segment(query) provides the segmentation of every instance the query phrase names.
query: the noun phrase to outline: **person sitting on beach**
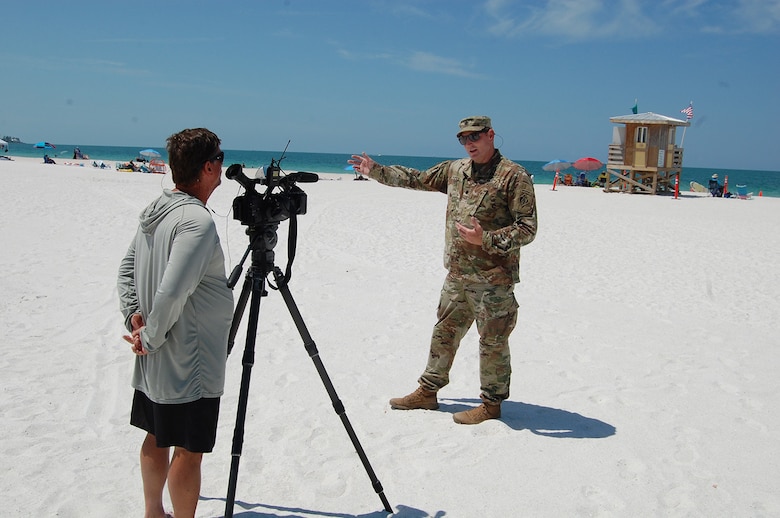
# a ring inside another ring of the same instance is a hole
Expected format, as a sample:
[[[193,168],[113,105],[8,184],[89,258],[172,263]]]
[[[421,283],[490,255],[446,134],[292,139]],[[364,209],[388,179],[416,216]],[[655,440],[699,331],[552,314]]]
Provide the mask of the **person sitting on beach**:
[[[73,159],[89,159],[89,155],[85,155],[81,152],[80,148],[76,147],[74,151]]]
[[[129,162],[122,163],[118,168],[120,170],[130,170],[134,172],[138,171],[138,169],[136,165],[135,165],[133,161],[129,161]]]
[[[44,163],[49,164],[56,164],[56,162],[51,158],[50,158],[48,154],[45,154],[43,158],[44,158]]]
[[[710,179],[708,187],[709,191],[713,197],[723,197],[723,186],[721,186],[718,180],[718,173],[714,173]]]

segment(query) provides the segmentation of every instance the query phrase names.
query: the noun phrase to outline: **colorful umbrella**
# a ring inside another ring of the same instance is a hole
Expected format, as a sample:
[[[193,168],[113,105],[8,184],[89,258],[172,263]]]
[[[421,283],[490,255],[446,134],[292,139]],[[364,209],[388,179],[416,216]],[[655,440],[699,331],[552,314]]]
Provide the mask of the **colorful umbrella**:
[[[47,142],[42,141],[37,143],[33,146],[36,148],[43,149],[54,149],[56,146]]]
[[[140,155],[149,158],[160,158],[161,154],[157,151],[153,149],[144,149],[139,152]]]
[[[593,171],[599,169],[603,166],[603,163],[597,159],[592,157],[585,157],[577,160],[573,163],[573,167],[579,170],[588,171]]]
[[[555,159],[542,166],[542,169],[546,171],[553,171],[558,172],[566,169],[572,166],[571,162],[565,160]]]

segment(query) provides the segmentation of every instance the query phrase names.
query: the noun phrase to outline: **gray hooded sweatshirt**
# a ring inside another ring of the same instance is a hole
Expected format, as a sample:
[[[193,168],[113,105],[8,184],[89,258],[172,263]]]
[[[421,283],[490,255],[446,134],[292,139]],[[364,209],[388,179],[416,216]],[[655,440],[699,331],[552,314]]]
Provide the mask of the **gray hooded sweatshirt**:
[[[121,263],[118,278],[118,291],[121,311],[125,318],[125,326],[131,331],[130,318],[140,312],[146,324],[140,335],[147,355],[137,356],[131,385],[159,404],[181,404],[204,398],[220,397],[224,390],[227,341],[233,310],[233,294],[227,286],[223,253],[211,214],[201,201],[185,193],[167,189],[141,213],[138,231]]]

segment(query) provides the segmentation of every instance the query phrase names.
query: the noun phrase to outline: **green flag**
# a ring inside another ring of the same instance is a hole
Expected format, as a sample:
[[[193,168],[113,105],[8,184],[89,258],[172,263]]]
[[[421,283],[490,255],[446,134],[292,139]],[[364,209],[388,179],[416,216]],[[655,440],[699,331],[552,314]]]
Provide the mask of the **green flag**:
[[[637,101],[635,98],[635,103],[632,109],[632,113],[635,114],[639,113],[638,112],[638,106]]]

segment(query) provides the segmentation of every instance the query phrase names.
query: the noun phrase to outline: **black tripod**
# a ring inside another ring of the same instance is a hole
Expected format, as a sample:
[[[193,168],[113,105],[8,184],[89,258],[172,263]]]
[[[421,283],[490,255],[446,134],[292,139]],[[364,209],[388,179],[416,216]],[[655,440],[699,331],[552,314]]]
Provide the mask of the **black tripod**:
[[[245,347],[242,362],[243,367],[232,448],[232,457],[229,484],[226,502],[225,517],[232,518],[239,464],[242,449],[250,380],[254,359],[256,337],[261,297],[267,295],[265,288],[267,275],[273,273],[277,288],[281,293],[301,337],[305,347],[316,368],[330,398],[335,411],[339,416],[386,511],[392,513],[392,509],[356,435],[321,360],[315,343],[308,331],[288,287],[290,275],[285,276],[281,270],[274,265],[274,254],[273,249],[277,240],[276,231],[278,223],[250,226],[247,231],[250,237],[250,244],[242,259],[242,264],[251,250],[252,263],[245,280],[234,314],[228,342],[228,355],[232,349],[237,330],[248,300],[250,304]],[[235,284],[240,273],[241,263],[233,271],[229,284],[231,288]],[[291,230],[291,244],[295,239],[294,232],[296,220],[294,215],[290,220]]]

